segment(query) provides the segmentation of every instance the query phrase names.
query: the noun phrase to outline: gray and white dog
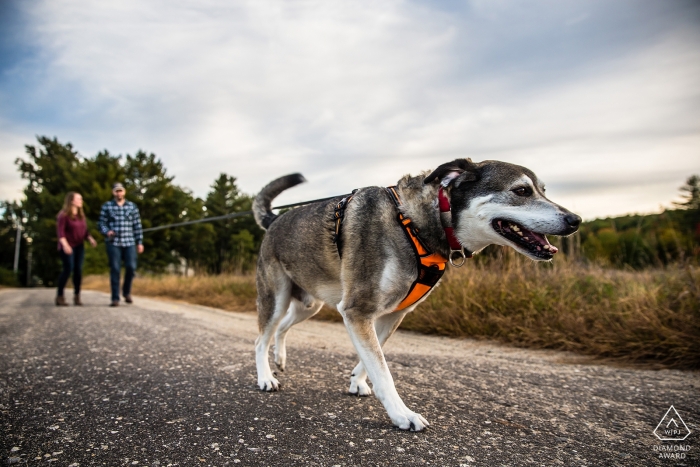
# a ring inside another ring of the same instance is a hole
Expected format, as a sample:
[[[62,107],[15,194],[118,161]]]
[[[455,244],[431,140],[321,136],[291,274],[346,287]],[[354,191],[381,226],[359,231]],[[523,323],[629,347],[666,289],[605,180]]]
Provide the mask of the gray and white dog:
[[[468,252],[477,252],[491,244],[509,246],[535,261],[550,260],[557,251],[544,235],[570,235],[578,229],[581,218],[546,198],[543,183],[528,168],[497,161],[473,162],[469,159],[458,159],[417,176],[403,176],[395,187],[402,204],[398,208],[384,187],[369,187],[358,190],[347,205],[342,226],[342,258],[334,241],[336,206],[341,198],[306,205],[277,216],[271,212],[271,201],[283,191],[306,180],[299,174],[288,175],[271,182],[254,198],[253,209],[257,223],[267,231],[261,246],[257,271],[257,302],[260,334],[256,341],[257,385],[263,391],[277,391],[281,386],[270,368],[268,350],[274,336],[274,361],[281,372],[286,366],[285,337],[290,328],[316,314],[325,303],[335,307],[341,315],[360,359],[351,376],[349,392],[359,396],[371,395],[367,377],[372,381],[374,390],[394,425],[402,429],[420,431],[429,425],[426,419],[406,406],[399,395],[381,349],[405,317],[419,302],[399,311],[395,311],[407,294],[417,275],[416,253],[397,219],[398,210],[411,219],[422,242],[430,250],[447,258],[451,252],[438,208],[438,192],[441,187],[450,204],[455,237]]]

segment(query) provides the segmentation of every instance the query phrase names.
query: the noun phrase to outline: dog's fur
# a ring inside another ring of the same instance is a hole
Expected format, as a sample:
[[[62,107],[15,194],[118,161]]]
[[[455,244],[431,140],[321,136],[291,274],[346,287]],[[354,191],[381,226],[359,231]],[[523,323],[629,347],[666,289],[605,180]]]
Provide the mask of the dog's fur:
[[[291,326],[309,318],[319,311],[324,302],[338,309],[361,360],[352,372],[349,392],[361,396],[372,394],[366,380],[369,376],[376,394],[396,427],[419,431],[429,425],[426,419],[407,408],[398,394],[382,351],[382,346],[417,303],[401,311],[393,311],[406,295],[417,274],[416,257],[397,219],[397,208],[383,187],[361,188],[353,197],[346,210],[342,226],[343,248],[342,261],[333,240],[334,208],[341,198],[306,205],[277,216],[271,212],[271,200],[284,190],[304,181],[300,173],[274,180],[255,198],[253,208],[256,222],[267,231],[260,250],[257,273],[258,306],[260,334],[256,342],[256,359],[259,388],[265,391],[275,391],[281,388],[269,365],[268,353],[273,335],[275,339],[274,360],[281,372],[286,366],[285,336]],[[443,186],[452,206],[452,220],[457,238],[468,251],[477,252],[490,244],[508,245],[534,260],[549,260],[557,250],[547,243],[544,235],[569,235],[577,230],[581,218],[545,198],[543,183],[531,171],[523,167],[496,161],[473,162],[468,159],[458,159],[415,177],[407,175],[398,181],[397,190],[402,201],[401,212],[413,220],[421,239],[429,249],[447,258],[450,251],[440,219],[437,201],[439,187]]]

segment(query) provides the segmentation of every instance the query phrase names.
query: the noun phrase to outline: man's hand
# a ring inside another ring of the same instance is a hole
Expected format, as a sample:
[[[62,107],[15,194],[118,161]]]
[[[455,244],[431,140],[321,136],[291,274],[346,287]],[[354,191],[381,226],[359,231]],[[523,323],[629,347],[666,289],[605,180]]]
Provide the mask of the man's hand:
[[[115,237],[116,233],[112,230],[111,230],[107,232],[107,236],[108,238],[112,238]]]
[[[143,244],[140,244],[137,246],[137,250],[138,254],[142,254],[144,252],[144,248]]]

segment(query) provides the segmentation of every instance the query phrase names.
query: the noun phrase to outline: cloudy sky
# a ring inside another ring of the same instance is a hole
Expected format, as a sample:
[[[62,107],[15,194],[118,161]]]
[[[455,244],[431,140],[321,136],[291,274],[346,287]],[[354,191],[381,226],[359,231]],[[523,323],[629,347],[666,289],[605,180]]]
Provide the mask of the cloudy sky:
[[[22,184],[13,162],[38,135],[54,136],[73,145],[85,157],[104,149],[121,155],[142,149],[158,154],[178,183],[203,196],[220,171],[235,175],[244,191],[252,194],[273,177],[300,171],[310,182],[283,195],[279,203],[344,193],[361,186],[391,184],[405,173],[416,173],[457,157],[504,160],[530,167],[545,181],[551,198],[587,218],[636,212],[654,212],[671,203],[686,178],[700,169],[700,2],[672,0],[560,1],[369,1],[59,0],[27,2],[0,0],[0,199],[19,198]]]

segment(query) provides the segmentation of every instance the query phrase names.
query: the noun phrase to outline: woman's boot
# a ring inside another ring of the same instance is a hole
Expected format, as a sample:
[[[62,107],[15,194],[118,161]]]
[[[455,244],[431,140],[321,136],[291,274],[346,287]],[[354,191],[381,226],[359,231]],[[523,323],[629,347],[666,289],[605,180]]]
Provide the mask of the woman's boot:
[[[64,296],[56,296],[55,302],[56,306],[68,306],[68,305],[65,300]]]
[[[74,305],[77,306],[81,306],[83,305],[80,298],[80,294],[78,293],[79,294],[74,294]]]

